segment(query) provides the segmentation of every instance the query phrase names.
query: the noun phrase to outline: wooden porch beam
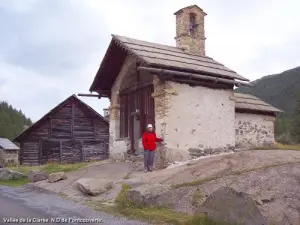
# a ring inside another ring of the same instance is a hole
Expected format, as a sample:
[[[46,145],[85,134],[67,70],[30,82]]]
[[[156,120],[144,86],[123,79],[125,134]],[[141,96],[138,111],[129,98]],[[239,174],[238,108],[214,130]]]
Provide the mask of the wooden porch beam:
[[[100,99],[101,97],[101,95],[97,94],[79,94],[81,93],[77,94],[78,96],[83,97],[96,97]]]
[[[215,89],[221,88],[219,89],[231,89],[233,88],[233,84],[211,83],[203,81],[198,81],[185,79],[169,78],[171,80],[176,82],[188,84],[192,86],[203,86]]]
[[[133,92],[148,86],[153,84],[153,82],[151,81],[149,82],[147,82],[139,83],[135,85],[128,88],[124,89],[119,92],[121,96],[122,95],[127,94],[131,92]]]
[[[240,81],[236,81],[234,80],[216,77],[205,75],[193,73],[183,72],[171,70],[162,69],[147,67],[141,67],[143,66],[136,68],[139,70],[151,72],[166,75],[181,76],[186,78],[190,80],[207,80],[212,81],[216,83],[223,83],[232,84],[238,86],[253,86],[249,83],[248,83]]]

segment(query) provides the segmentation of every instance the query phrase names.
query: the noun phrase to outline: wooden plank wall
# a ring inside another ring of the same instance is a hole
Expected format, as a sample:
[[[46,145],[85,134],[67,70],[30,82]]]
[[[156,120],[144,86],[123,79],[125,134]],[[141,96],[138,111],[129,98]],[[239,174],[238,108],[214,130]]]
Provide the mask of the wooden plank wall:
[[[59,110],[57,112],[31,131],[21,144],[20,163],[30,165],[44,164],[48,162],[69,163],[84,161],[107,159],[109,154],[108,148],[109,134],[109,125],[101,118],[97,116],[88,108],[76,101],[75,102],[69,101]]]
[[[30,166],[35,165],[39,165],[39,142],[25,142],[20,145],[24,148],[22,148],[22,152],[20,156],[20,163],[23,165],[28,165]]]

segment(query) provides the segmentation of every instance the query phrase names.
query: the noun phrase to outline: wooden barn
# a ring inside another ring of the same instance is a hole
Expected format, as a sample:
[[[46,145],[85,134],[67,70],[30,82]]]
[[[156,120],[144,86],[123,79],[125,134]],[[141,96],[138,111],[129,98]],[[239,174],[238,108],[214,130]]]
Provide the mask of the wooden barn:
[[[109,156],[108,146],[109,142],[109,122],[103,117],[89,106],[83,102],[74,95],[72,95],[49,112],[34,124],[14,139],[14,141],[20,143],[20,149],[19,160],[21,165],[39,165],[51,162],[64,163],[71,163],[107,159]]]

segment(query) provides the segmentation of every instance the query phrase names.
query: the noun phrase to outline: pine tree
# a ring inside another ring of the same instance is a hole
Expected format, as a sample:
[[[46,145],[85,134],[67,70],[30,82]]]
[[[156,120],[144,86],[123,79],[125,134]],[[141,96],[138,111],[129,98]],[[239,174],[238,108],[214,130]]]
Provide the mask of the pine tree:
[[[22,132],[24,128],[24,124],[28,126],[32,125],[32,121],[24,115],[22,111],[14,109],[13,107],[6,102],[0,102],[0,137],[9,138],[7,139],[12,139]]]
[[[299,94],[297,101],[296,108],[295,106],[294,116],[293,127],[292,129],[294,138],[297,143],[300,143],[300,96]]]

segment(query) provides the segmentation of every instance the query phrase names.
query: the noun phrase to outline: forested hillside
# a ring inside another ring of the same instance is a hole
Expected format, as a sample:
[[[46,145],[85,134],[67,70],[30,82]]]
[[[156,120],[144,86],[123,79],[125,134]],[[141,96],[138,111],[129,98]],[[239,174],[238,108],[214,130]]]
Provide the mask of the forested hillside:
[[[32,121],[23,114],[21,110],[14,109],[13,107],[6,102],[1,102],[0,100],[0,137],[2,137],[12,139],[22,132],[24,130],[24,126],[26,125],[28,126],[32,125]]]
[[[265,76],[253,82],[253,87],[245,87],[237,88],[236,92],[244,93],[248,93],[256,96],[262,99],[285,112],[285,115],[291,115],[295,108],[297,96],[300,94],[300,67],[296,67],[298,68],[291,69],[278,74]]]
[[[265,76],[253,82],[253,87],[242,87],[235,90],[236,92],[245,93],[251,94],[260,98],[285,112],[281,114],[277,117],[275,129],[277,142],[278,141],[286,143],[296,142],[300,143],[300,67],[296,67],[296,68],[288,70],[278,74]]]

